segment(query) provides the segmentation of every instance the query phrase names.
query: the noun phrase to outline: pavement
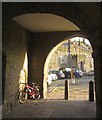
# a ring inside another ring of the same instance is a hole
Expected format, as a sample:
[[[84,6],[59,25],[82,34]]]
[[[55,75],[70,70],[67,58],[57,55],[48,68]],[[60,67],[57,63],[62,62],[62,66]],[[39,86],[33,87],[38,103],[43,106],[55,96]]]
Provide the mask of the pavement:
[[[70,94],[68,99],[64,99],[64,92],[61,91],[63,91],[62,89],[64,88],[57,88],[57,85],[56,88],[55,86],[51,92],[49,92],[48,97],[47,99],[32,100],[30,99],[26,101],[27,102],[23,104],[17,103],[15,107],[7,114],[2,117],[5,118],[10,118],[10,119],[11,120],[11,118],[88,118],[88,119],[95,118],[96,116],[96,103],[95,101],[91,102],[88,99],[88,94],[80,94],[80,92],[76,93],[76,96],[72,97],[74,93]]]
[[[39,100],[35,101],[29,100],[24,104],[20,104],[16,105],[16,106],[11,112],[4,116],[2,117],[5,118],[95,118],[95,110],[96,112],[95,106],[95,102],[83,101],[70,101],[61,99],[59,100],[55,99],[57,100]]]

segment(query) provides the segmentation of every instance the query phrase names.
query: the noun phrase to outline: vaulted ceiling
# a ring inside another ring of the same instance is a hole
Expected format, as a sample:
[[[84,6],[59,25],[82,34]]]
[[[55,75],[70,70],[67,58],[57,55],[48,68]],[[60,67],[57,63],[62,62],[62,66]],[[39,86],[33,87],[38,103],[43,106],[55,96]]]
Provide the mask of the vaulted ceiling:
[[[18,16],[14,18],[13,19],[13,20],[22,26],[26,29],[30,31],[31,32],[46,32],[61,31],[75,31],[80,30],[78,27],[68,20],[60,16],[54,15],[55,14],[41,13],[28,13],[30,14],[25,14]]]
[[[5,2],[4,4],[3,2],[3,15],[8,15],[10,10],[10,14],[9,17],[19,24],[23,26],[23,27],[31,32],[41,32],[60,31],[82,31],[84,34],[91,35],[91,39],[94,40],[92,39],[98,40],[100,37],[100,24],[101,8],[101,4],[98,2],[79,2],[81,3],[75,2],[12,2],[14,3],[9,2]],[[8,13],[6,12],[5,11],[5,6],[8,10]],[[99,41],[99,45],[100,47],[100,43]]]

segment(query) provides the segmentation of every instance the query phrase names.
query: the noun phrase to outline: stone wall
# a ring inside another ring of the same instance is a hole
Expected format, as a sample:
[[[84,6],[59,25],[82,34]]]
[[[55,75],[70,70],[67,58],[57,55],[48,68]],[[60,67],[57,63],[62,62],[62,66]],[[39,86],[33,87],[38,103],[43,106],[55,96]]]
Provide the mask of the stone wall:
[[[99,48],[97,49],[95,49],[93,53],[94,62],[95,66],[94,70],[95,74],[95,79],[94,77],[95,83],[96,97],[96,114],[97,118],[100,118],[102,113],[102,107],[100,106],[102,99],[102,89],[101,84],[102,86],[101,72],[102,66],[101,62],[102,56],[101,58],[102,54],[101,49]]]
[[[23,68],[24,64],[25,54],[27,51],[27,43],[28,35],[27,31],[25,31],[22,27],[17,24],[11,19],[10,20],[10,15],[12,15],[12,11],[9,11],[5,6],[5,9],[3,11],[3,20],[2,37],[2,45],[3,43],[2,51],[3,51],[2,55],[3,59],[2,64],[2,76],[2,90],[3,108],[3,113],[4,113],[12,109],[12,107],[16,104],[17,98],[17,94],[19,86],[20,73]],[[9,12],[6,12],[7,11]]]

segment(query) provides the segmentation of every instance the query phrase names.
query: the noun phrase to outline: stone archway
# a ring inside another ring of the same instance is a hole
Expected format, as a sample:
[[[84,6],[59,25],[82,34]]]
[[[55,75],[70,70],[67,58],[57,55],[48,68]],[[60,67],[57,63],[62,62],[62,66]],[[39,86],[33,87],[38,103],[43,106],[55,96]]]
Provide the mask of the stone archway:
[[[65,39],[63,39],[63,41],[62,41],[54,47],[52,49],[49,53],[47,57],[44,65],[44,74],[43,74],[44,76],[43,76],[43,95],[45,100],[47,98],[47,77],[48,77],[48,71],[51,69],[49,68],[49,62],[54,53],[53,55],[59,47],[61,47],[63,43],[65,43],[65,41],[68,41],[69,38],[71,40],[72,37],[74,40],[75,38],[78,37],[78,35],[73,35],[73,36],[66,37]],[[84,88],[87,89],[87,93],[90,92],[88,91],[88,88]],[[84,36],[80,34],[79,36]],[[74,52],[70,54],[74,54]],[[82,66],[80,66],[80,70]],[[91,46],[91,49],[92,49],[92,46]],[[92,62],[92,64],[94,63]],[[89,98],[87,97],[87,99]],[[77,36],[75,37],[75,36]],[[83,39],[83,38],[82,38]],[[85,39],[85,38],[84,39]],[[91,45],[91,44],[90,45]],[[93,65],[94,66],[94,65]],[[77,67],[77,66],[76,66]],[[53,68],[54,69],[54,68]],[[57,68],[58,69],[58,68]],[[87,69],[87,68],[86,68]],[[94,68],[93,69],[94,69]],[[70,81],[71,82],[71,81]],[[87,83],[88,84],[88,83]],[[77,89],[76,89],[77,90]],[[84,90],[83,90],[84,91]],[[86,91],[86,90],[85,90]],[[76,91],[77,92],[77,91]]]
[[[101,74],[101,70],[98,68],[101,68],[101,53],[102,45],[100,39],[100,3],[56,3],[26,3],[22,4],[18,2],[19,3],[14,2],[16,3],[4,3],[2,4],[3,12],[3,41],[4,47],[2,48],[6,51],[3,51],[7,53],[7,42],[8,38],[12,40],[13,42],[16,38],[18,41],[17,37],[15,38],[14,36],[17,32],[18,31],[22,29],[25,33],[26,29],[22,27],[14,23],[15,22],[11,19],[19,15],[25,14],[28,13],[48,13],[58,15],[63,17],[67,19],[72,22],[81,29],[81,33],[82,32],[85,34],[92,44],[94,52],[93,55],[95,59],[95,73],[96,71],[95,78],[96,85],[97,97],[97,116],[100,116],[101,111],[100,104],[101,92],[101,88],[99,84],[101,80],[100,76]],[[41,76],[37,75],[36,76],[39,80],[43,78],[43,70],[44,62],[46,58],[47,55],[51,49],[53,47],[58,43],[64,38],[75,33],[75,30],[74,32],[70,31],[70,32],[65,31],[61,32],[45,33],[32,33],[27,31],[33,37],[35,41],[33,41],[33,42],[35,46],[31,46],[37,48],[37,50],[34,50],[34,53],[38,52],[38,54],[39,54],[44,47],[48,49],[47,50],[43,50],[44,56],[42,56],[43,60],[43,62],[37,59],[41,54],[40,55],[35,55],[36,59],[34,60],[40,63],[40,65],[39,66],[35,65],[33,67],[35,66],[41,68],[40,70]],[[38,38],[40,40],[42,40],[46,43],[50,45],[48,46],[47,46],[43,44],[40,47],[37,42]],[[6,54],[8,55],[7,57],[12,55],[13,54]],[[54,43],[51,43],[51,40],[54,40]],[[6,81],[9,81],[9,75],[7,79]],[[11,82],[13,81],[13,78],[10,78]],[[10,72],[12,76],[13,74],[13,72],[7,71]],[[48,38],[50,41],[45,40]],[[24,40],[26,41],[25,37]],[[11,45],[12,48],[11,49],[14,47],[12,46]],[[24,42],[23,40],[22,44]],[[35,68],[34,72],[36,70]],[[46,37],[43,36],[45,35]],[[51,36],[53,35],[54,37]],[[41,83],[42,85],[42,80]],[[94,12],[94,16],[93,14]]]

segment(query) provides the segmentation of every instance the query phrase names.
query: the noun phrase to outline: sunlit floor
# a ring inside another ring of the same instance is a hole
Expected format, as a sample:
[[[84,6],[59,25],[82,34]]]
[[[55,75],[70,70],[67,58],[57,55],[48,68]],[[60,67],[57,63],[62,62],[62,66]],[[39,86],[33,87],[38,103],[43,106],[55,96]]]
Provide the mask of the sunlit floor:
[[[71,79],[67,79],[68,83],[68,100],[87,100],[85,101],[89,100],[89,84],[90,80],[93,81],[94,84],[94,76],[84,76],[86,77],[81,77],[79,80],[79,84],[72,84],[72,83]],[[66,79],[59,79],[61,80],[56,80],[51,83],[48,87],[48,94],[47,99],[64,99],[65,97],[65,83]],[[94,87],[96,86],[93,86],[94,94],[94,101],[95,99],[95,89]]]
[[[69,89],[68,96],[68,100],[89,100],[89,89],[88,88],[86,89],[81,89],[77,87],[79,86]],[[64,99],[65,97],[65,88],[63,87],[55,87],[52,91],[48,93],[48,95],[47,99]],[[94,101],[95,99],[95,93],[94,95]]]

